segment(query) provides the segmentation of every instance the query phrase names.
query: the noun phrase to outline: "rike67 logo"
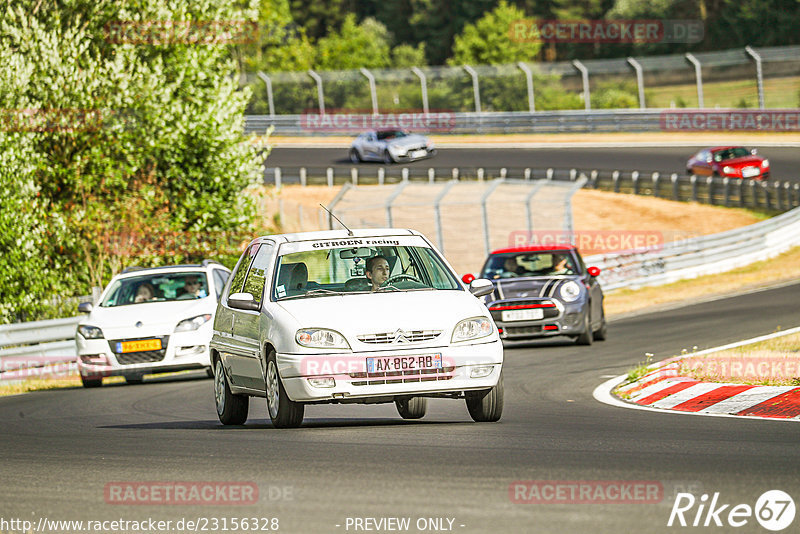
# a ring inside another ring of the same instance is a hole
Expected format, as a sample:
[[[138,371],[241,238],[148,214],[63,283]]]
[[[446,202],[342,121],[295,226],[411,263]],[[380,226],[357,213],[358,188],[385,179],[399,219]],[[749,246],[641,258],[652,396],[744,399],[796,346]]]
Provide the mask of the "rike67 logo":
[[[678,493],[669,516],[667,526],[695,527],[724,526],[730,526],[736,528],[746,525],[754,518],[761,527],[771,531],[780,531],[786,529],[794,521],[796,510],[794,501],[788,494],[780,490],[769,490],[762,494],[756,501],[755,506],[743,503],[734,505],[720,501],[720,492],[715,492],[709,501],[709,494],[703,494],[698,500],[692,493]]]

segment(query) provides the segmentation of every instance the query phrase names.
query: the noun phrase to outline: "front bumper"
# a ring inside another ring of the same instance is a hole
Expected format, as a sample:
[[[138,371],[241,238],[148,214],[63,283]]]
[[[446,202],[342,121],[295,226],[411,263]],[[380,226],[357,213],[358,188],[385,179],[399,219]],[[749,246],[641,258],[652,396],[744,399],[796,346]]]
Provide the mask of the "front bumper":
[[[585,323],[588,306],[581,302],[566,304],[559,303],[558,314],[545,314],[545,317],[539,320],[513,321],[503,321],[501,312],[497,311],[490,310],[502,340],[509,340],[528,339],[559,336],[578,336],[585,332]]]
[[[494,387],[499,380],[503,359],[502,343],[498,338],[491,342],[468,345],[455,345],[433,348],[405,348],[391,351],[308,355],[277,353],[276,358],[283,385],[290,400],[301,402],[343,402],[385,398],[389,400],[397,396],[415,396],[451,394]],[[366,373],[366,359],[370,357],[399,356],[420,356],[440,353],[442,357],[442,370],[412,371],[392,373]],[[333,378],[333,387],[317,387],[308,379]]]
[[[408,152],[403,155],[400,155],[396,152],[392,152],[394,159],[399,162],[405,162],[416,161],[428,158],[434,156],[436,153],[436,149],[426,150],[428,149],[422,149],[426,153],[413,156],[411,154],[415,152],[413,150]]]
[[[124,353],[115,351],[116,341],[132,340],[132,337],[118,340],[98,339],[86,339],[78,333],[76,337],[78,370],[82,376],[94,378],[108,376],[140,377],[147,374],[211,367],[209,349],[210,329],[205,326],[196,331],[174,333],[167,335],[150,335],[143,339],[162,338],[162,349],[157,351],[134,352]]]

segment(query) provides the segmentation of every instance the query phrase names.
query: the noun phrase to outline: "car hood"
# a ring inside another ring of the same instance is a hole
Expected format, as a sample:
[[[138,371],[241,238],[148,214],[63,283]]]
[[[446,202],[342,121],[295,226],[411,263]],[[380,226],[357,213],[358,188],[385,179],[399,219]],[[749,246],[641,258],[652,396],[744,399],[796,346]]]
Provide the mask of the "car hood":
[[[721,166],[742,167],[751,165],[760,166],[763,161],[763,158],[756,156],[751,155],[749,156],[744,156],[727,160],[724,160],[718,163]]]
[[[417,134],[412,134],[405,137],[398,138],[392,139],[387,141],[387,144],[394,147],[408,147],[415,146],[424,145],[428,142],[425,137]]]
[[[335,330],[348,337],[366,334],[393,332],[399,329],[407,331],[416,330],[452,330],[458,321],[471,317],[488,315],[486,309],[479,300],[468,292],[459,290],[419,291],[353,294],[338,296],[313,297],[279,302],[280,306],[295,318],[300,328],[321,327]]]
[[[488,300],[497,300],[517,298],[535,298],[553,296],[558,297],[558,288],[564,283],[571,280],[578,281],[580,277],[576,275],[566,275],[568,276],[550,277],[534,277],[503,279],[492,280],[495,286],[495,290],[488,298]]]
[[[216,306],[216,302],[212,296],[200,299],[163,302],[155,302],[114,307],[97,307],[93,309],[89,316],[79,323],[100,327],[106,339],[116,339],[122,337],[141,337],[153,335],[168,335],[174,332],[175,326],[182,320],[206,313],[214,313]],[[136,325],[141,322],[141,326]]]

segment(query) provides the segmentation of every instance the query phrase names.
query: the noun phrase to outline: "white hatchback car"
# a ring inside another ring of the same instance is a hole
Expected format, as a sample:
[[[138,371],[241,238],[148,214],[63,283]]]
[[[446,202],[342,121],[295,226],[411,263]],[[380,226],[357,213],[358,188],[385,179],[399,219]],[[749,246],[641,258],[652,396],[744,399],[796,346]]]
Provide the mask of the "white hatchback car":
[[[113,278],[101,295],[98,306],[94,307],[89,303],[82,303],[78,310],[89,315],[79,322],[76,334],[77,362],[83,385],[87,387],[101,386],[103,376],[123,375],[128,383],[141,383],[145,374],[190,369],[205,369],[212,376],[209,348],[212,321],[220,294],[231,272],[219,263],[206,260],[197,265],[183,265],[144,269],[130,268]]]
[[[217,308],[211,350],[215,379],[215,402],[220,421],[224,424],[243,424],[248,416],[249,396],[266,397],[271,421],[275,427],[296,427],[302,423],[305,403],[395,403],[402,418],[415,419],[425,415],[427,397],[463,398],[474,421],[498,421],[504,404],[502,378],[503,348],[489,311],[477,297],[492,291],[491,281],[478,279],[465,287],[438,251],[424,236],[411,230],[385,229],[379,230],[327,231],[267,236],[256,239],[248,246],[238,263]]]

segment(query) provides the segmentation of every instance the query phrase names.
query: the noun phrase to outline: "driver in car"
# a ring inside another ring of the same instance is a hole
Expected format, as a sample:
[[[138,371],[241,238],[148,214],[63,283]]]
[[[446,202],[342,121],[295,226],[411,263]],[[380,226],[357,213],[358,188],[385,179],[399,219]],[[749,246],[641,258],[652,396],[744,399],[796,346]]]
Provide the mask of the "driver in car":
[[[375,291],[388,280],[390,271],[388,260],[383,256],[378,255],[368,259],[366,263],[366,276],[371,286],[371,290]]]

